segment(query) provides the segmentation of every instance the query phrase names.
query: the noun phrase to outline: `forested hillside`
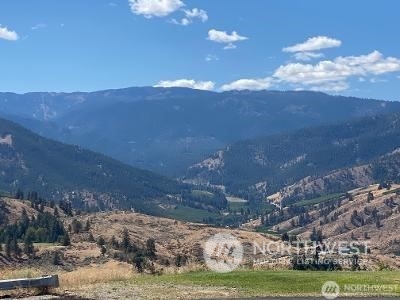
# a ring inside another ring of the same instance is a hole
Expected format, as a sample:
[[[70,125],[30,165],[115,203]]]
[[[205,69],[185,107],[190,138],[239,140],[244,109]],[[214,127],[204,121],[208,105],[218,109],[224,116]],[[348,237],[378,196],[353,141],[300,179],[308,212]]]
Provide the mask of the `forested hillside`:
[[[68,201],[76,208],[101,210],[115,208],[134,209],[146,212],[159,213],[159,203],[167,203],[195,207],[199,209],[219,209],[226,206],[226,200],[223,195],[211,193],[206,202],[191,196],[191,187],[151,172],[134,168],[100,154],[89,151],[77,146],[72,146],[50,140],[35,134],[10,121],[0,119],[0,189],[15,194],[19,191],[34,191],[48,199],[58,201]]]
[[[330,172],[338,169],[359,166],[364,164],[373,163],[370,167],[370,177],[376,180],[389,179],[399,179],[396,161],[396,155],[387,156],[381,159],[376,160],[381,156],[400,148],[400,113],[385,115],[380,115],[347,122],[337,125],[323,126],[299,130],[292,133],[277,135],[239,142],[230,146],[204,161],[188,169],[187,180],[201,184],[224,185],[229,192],[246,197],[260,195],[269,195],[306,177],[316,178],[324,176]],[[345,177],[336,179],[346,184]],[[344,184],[341,188],[349,188]]]
[[[345,121],[353,118],[400,110],[400,103],[329,95],[317,92],[293,91],[282,92],[278,91],[235,91],[219,93],[181,88],[156,88],[146,87],[102,91],[87,93],[30,93],[21,95],[9,93],[0,93],[0,114],[27,127],[44,136],[71,144],[76,144],[107,155],[134,166],[148,169],[172,176],[181,176],[188,167],[227,145],[241,140],[285,132],[301,128],[340,121]]]

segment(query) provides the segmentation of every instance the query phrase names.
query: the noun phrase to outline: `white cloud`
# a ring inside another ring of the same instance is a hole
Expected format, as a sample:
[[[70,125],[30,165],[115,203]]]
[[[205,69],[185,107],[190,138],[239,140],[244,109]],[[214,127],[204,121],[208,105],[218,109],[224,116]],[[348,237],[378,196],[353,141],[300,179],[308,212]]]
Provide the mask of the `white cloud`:
[[[201,9],[195,8],[191,9],[193,10],[184,10],[184,11],[186,18],[190,19],[191,20],[198,18],[199,19],[203,22],[205,22],[208,20],[208,16],[206,11]]]
[[[2,27],[0,24],[0,39],[3,39],[11,41],[15,41],[19,39],[19,38],[18,34],[14,31],[8,29],[7,27]]]
[[[210,81],[197,81],[190,79],[180,79],[176,80],[164,80],[155,85],[155,87],[166,87],[164,88],[173,87],[182,87],[195,89],[204,90],[213,90],[215,85],[214,82]]]
[[[348,89],[349,87],[348,83],[344,81],[340,81],[336,82],[330,82],[315,86],[311,86],[308,90],[316,91],[329,92],[340,92]]]
[[[208,39],[215,42],[222,43],[231,43],[239,41],[247,40],[249,38],[242,36],[241,36],[235,31],[234,31],[230,34],[229,34],[225,31],[219,31],[214,29],[210,29],[208,33]]]
[[[294,46],[287,47],[282,49],[282,51],[291,53],[300,52],[310,52],[328,48],[339,47],[341,46],[342,42],[339,40],[324,36],[316,36],[318,37],[313,37],[302,43],[294,45]]]
[[[313,52],[298,52],[293,55],[296,60],[305,61],[309,61],[313,59],[325,57],[323,53]]]
[[[222,91],[241,90],[250,90],[257,91],[264,90],[269,88],[273,85],[274,79],[270,77],[266,77],[268,78],[252,79],[241,79],[224,85],[220,88]]]
[[[189,19],[185,18],[182,18],[180,21],[174,18],[169,21],[172,23],[172,24],[186,26],[192,23]]]
[[[218,61],[219,59],[216,55],[208,54],[205,59],[205,61],[209,62],[212,61]]]
[[[235,45],[236,44],[230,43],[223,47],[224,50],[236,49],[238,47]]]
[[[376,76],[383,74],[400,71],[400,59],[393,57],[384,57],[379,51],[374,51],[366,55],[338,57],[332,60],[324,60],[315,64],[295,63],[291,63],[281,66],[275,70],[274,74],[270,77],[258,79],[241,79],[231,83],[222,86],[220,90],[240,90],[244,89],[257,90],[266,89],[277,84],[288,84],[297,90],[310,90],[332,92],[339,92],[349,88],[348,80],[354,77],[357,81],[364,82],[369,77],[373,77],[368,81],[374,83],[383,81]]]
[[[249,38],[244,36],[239,35],[236,31],[232,31],[231,35],[225,31],[219,31],[215,29],[211,29],[208,33],[208,40],[213,41],[218,43],[227,44],[224,48],[225,49],[232,49],[236,48],[235,42],[247,40]]]
[[[198,19],[202,21],[203,23],[207,21],[208,20],[208,16],[206,11],[201,9],[195,8],[191,9],[193,10],[183,10],[185,17],[184,17],[179,21],[175,19],[173,19],[170,21],[174,24],[185,26],[186,26],[194,22],[195,19]]]
[[[391,72],[400,71],[400,59],[392,57],[384,57],[379,51],[374,51],[366,55],[356,56],[338,57],[333,60],[324,60],[314,65],[310,64],[292,63],[280,66],[275,72],[273,76],[277,79],[284,82],[295,84],[300,84],[308,86],[323,85],[334,83],[344,87],[343,83],[349,78],[355,76],[360,77],[371,75],[378,75]]]
[[[387,79],[385,79],[373,77],[374,78],[370,78],[369,81],[371,83],[378,83],[387,82]]]
[[[181,0],[129,0],[130,7],[132,12],[137,15],[142,15],[147,18],[158,17],[165,17],[179,9],[185,5]]]
[[[37,30],[46,28],[47,26],[46,24],[40,23],[41,24],[37,24],[31,27],[32,30]]]

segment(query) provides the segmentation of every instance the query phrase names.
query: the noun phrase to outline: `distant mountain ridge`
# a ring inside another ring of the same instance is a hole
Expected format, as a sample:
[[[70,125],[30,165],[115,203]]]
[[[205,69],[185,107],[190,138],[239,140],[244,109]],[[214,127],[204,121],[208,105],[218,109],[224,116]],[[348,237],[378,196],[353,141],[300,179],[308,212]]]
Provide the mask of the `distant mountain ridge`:
[[[333,192],[352,188],[364,180],[366,184],[387,179],[400,181],[399,173],[400,123],[400,112],[364,118],[335,125],[322,126],[298,130],[291,133],[275,135],[236,143],[217,153],[205,160],[189,168],[187,173],[186,180],[193,183],[224,186],[229,193],[247,197],[251,195],[264,197],[277,192],[282,192],[284,197],[290,197],[297,196],[304,197],[308,194]]]
[[[86,93],[82,92],[70,93],[31,93],[20,95],[9,93],[0,93],[0,115],[17,122],[44,136],[71,144],[76,144],[113,157],[131,165],[152,170],[173,176],[181,176],[188,167],[227,145],[241,140],[285,132],[306,127],[348,120],[354,118],[396,111],[400,111],[400,103],[329,95],[317,92],[235,91],[219,93],[181,88],[159,88],[145,87],[101,91]]]

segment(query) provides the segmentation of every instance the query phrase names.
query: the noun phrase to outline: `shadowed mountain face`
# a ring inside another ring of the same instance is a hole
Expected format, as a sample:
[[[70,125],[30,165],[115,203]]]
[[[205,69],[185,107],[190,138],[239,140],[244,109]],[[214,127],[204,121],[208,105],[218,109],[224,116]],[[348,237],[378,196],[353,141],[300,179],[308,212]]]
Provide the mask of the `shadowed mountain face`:
[[[114,207],[144,209],[147,202],[164,197],[168,194],[179,194],[185,187],[177,182],[151,172],[134,168],[102,155],[81,148],[77,146],[72,146],[50,140],[37,135],[10,121],[0,119],[0,190],[14,192],[18,189],[25,191],[35,191],[48,199],[60,200],[65,199],[71,200],[74,205],[81,208],[88,204],[100,208],[110,208]]]
[[[323,194],[328,191],[335,192],[358,186],[357,182],[365,182],[369,183],[380,180],[399,180],[398,173],[398,150],[400,146],[400,113],[395,113],[364,118],[335,125],[329,125],[303,129],[287,134],[281,134],[239,142],[232,145],[188,169],[187,180],[196,183],[219,185],[224,185],[229,192],[246,197],[252,194],[265,196],[277,192],[284,187],[297,183],[291,188],[293,196],[301,193],[305,196],[304,186],[309,185],[308,190]],[[328,176],[329,172],[339,169],[363,165],[360,169],[338,171]],[[298,181],[309,176],[306,180]],[[317,178],[321,179],[318,184]]]
[[[9,93],[0,93],[0,115],[18,122],[40,134],[57,140],[86,147],[138,167],[145,168],[173,176],[182,175],[187,167],[205,158],[211,153],[239,140],[279,133],[310,126],[347,120],[353,118],[400,110],[400,103],[333,96],[312,92],[277,92],[271,91],[251,92],[247,91],[218,93],[178,88],[152,88],[148,87],[101,91],[89,93],[32,93],[21,95]]]

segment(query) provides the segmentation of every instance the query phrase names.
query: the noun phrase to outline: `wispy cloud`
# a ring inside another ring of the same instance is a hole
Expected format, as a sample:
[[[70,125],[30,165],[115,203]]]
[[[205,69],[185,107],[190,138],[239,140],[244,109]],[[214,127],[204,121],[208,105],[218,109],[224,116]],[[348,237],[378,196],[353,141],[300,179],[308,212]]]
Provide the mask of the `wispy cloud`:
[[[340,40],[324,36],[319,36],[310,38],[304,42],[291,46],[283,48],[282,52],[293,53],[293,57],[297,60],[304,61],[309,61],[318,58],[324,57],[324,54],[319,52],[320,50],[329,48],[340,47],[342,43]]]
[[[14,31],[12,30],[10,30],[6,27],[2,27],[0,24],[0,39],[8,40],[11,41],[15,41],[19,39],[19,38],[18,34]]]
[[[194,19],[198,18],[199,19],[203,22],[205,22],[208,20],[208,16],[206,11],[202,9],[194,8],[191,10],[184,10],[185,14],[186,17],[190,19]]]
[[[214,61],[218,61],[219,59],[216,55],[208,54],[205,59],[205,61],[209,62]]]
[[[170,21],[174,24],[185,26],[191,24],[197,19],[204,23],[208,20],[208,15],[206,11],[202,9],[194,8],[190,10],[183,10],[184,14],[184,17],[180,20],[173,19]]]
[[[266,77],[268,78],[252,79],[241,79],[224,85],[220,88],[222,91],[241,90],[251,90],[255,91],[264,90],[270,88],[273,84],[274,79],[270,77]]]
[[[313,52],[298,52],[293,55],[293,56],[296,60],[305,61],[310,61],[310,60],[324,57],[324,55],[323,53]]]
[[[47,27],[47,25],[43,23],[38,23],[40,24],[37,24],[31,27],[32,30],[38,30],[43,29]]]
[[[238,47],[235,45],[236,44],[230,43],[223,47],[224,50],[236,49]]]
[[[195,89],[204,90],[213,90],[215,85],[215,83],[211,81],[196,81],[192,79],[180,79],[176,80],[164,80],[155,85],[155,87],[166,87],[164,88],[173,87],[182,87]]]
[[[339,47],[341,46],[342,42],[339,40],[324,36],[316,36],[318,37],[313,37],[302,43],[297,44],[292,46],[286,47],[281,50],[284,52],[294,53],[297,52],[310,52],[328,48]]]
[[[214,42],[218,43],[225,44],[224,49],[232,49],[236,48],[235,42],[243,41],[248,39],[248,37],[239,35],[236,31],[232,31],[230,34],[225,31],[221,31],[214,29],[210,29],[212,30],[209,30],[207,39]]]

